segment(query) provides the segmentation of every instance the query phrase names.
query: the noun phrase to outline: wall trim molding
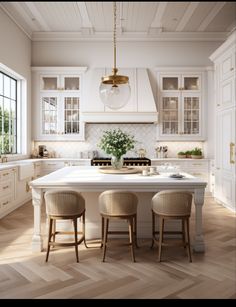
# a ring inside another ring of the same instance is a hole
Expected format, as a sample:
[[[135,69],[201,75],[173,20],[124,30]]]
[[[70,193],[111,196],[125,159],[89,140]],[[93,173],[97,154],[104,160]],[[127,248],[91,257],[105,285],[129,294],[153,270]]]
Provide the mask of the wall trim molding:
[[[228,32],[162,32],[154,34],[143,32],[121,32],[123,33],[117,36],[117,41],[220,41],[224,42],[227,38]],[[82,32],[34,32],[31,37],[32,41],[112,41],[112,32],[98,32],[89,34],[85,34]]]

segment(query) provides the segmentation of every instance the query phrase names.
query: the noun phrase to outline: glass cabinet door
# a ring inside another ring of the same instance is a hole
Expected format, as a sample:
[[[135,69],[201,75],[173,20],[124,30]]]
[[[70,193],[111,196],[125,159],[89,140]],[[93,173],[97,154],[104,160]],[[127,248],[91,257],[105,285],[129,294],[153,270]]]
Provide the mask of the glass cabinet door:
[[[199,91],[200,89],[200,76],[182,76],[182,88],[181,88],[182,90],[195,91]]]
[[[41,101],[42,105],[41,112],[42,110],[42,115],[41,113],[42,119],[42,134],[45,135],[57,134],[58,130],[58,118],[57,114],[58,110],[58,98],[56,97],[42,97]]]
[[[196,96],[197,97],[193,97],[189,96],[188,97],[184,97],[184,110],[183,108],[184,116],[184,134],[191,134],[195,135],[200,133],[200,126],[199,128],[200,120],[200,98]]]
[[[162,134],[167,135],[169,135],[178,134],[179,130],[179,97],[173,97],[175,96],[171,97],[162,97]]]
[[[163,76],[162,79],[162,90],[165,91],[178,91],[179,89],[179,77],[177,76]]]
[[[80,89],[80,78],[77,74],[77,76],[69,75],[71,76],[62,76],[62,85],[64,89],[64,90],[69,91],[79,91]]]
[[[59,89],[59,77],[57,76],[42,75],[40,79],[41,79],[41,90],[46,91],[46,90],[49,91],[54,91]]]
[[[67,134],[78,134],[80,131],[80,119],[79,115],[80,111],[80,101],[79,97],[71,97],[65,96],[64,99],[64,133]]]

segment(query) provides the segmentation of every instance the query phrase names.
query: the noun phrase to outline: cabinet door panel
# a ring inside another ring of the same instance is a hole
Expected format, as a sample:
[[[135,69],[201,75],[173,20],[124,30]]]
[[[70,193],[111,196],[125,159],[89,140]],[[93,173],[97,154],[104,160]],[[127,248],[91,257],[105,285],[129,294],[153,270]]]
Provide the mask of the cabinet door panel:
[[[235,94],[233,90],[233,89],[235,85],[235,78],[233,77],[222,83],[221,88],[221,106],[223,107],[227,107],[234,106],[235,104]]]
[[[60,87],[60,79],[59,75],[53,75],[47,74],[49,75],[41,75],[40,78],[40,90],[43,91],[55,91],[59,89]]]
[[[161,116],[162,134],[165,135],[179,134],[179,111],[180,97],[177,93],[177,95],[173,94],[171,96],[166,93],[165,92],[165,96],[164,93],[161,98]]]
[[[41,134],[44,135],[54,135],[58,133],[58,112],[59,96],[54,96],[46,95],[41,97],[41,102],[40,100],[41,106]]]
[[[229,52],[223,57],[221,65],[221,80],[223,81],[231,77],[235,74],[235,53]]]
[[[230,143],[234,143],[235,137],[235,114],[232,109],[222,111],[221,118],[221,146],[220,151],[221,149],[221,155],[222,159],[221,160],[222,164],[221,166],[223,171],[227,171],[232,172],[234,171],[235,164],[231,162],[231,152]],[[235,157],[233,157],[234,161]]]

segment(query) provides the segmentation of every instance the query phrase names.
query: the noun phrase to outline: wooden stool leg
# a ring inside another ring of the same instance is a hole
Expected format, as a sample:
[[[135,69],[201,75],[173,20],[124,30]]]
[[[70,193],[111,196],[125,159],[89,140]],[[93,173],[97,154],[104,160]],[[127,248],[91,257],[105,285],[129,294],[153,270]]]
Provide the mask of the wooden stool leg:
[[[159,257],[159,262],[161,262],[161,258],[162,246],[163,239],[164,225],[164,219],[163,217],[159,217],[159,224],[160,222],[159,229],[160,229],[159,234],[159,255],[158,259]]]
[[[82,225],[83,229],[82,227],[83,231],[82,229],[84,240],[84,244],[86,248],[88,248],[85,237],[85,211],[82,216]]]
[[[103,240],[103,257],[102,261],[105,262],[105,258],[107,243],[108,230],[109,224],[109,219],[107,218],[105,218],[105,232]]]
[[[185,233],[186,235],[185,228],[185,219],[182,219],[182,239],[184,248],[186,248],[186,238]]]
[[[152,211],[152,243],[150,248],[153,248],[154,244],[155,230],[155,214],[153,210]]]
[[[133,224],[133,218],[129,218],[129,233],[130,243],[131,251],[131,255],[133,262],[135,262],[134,247],[134,239]]]
[[[74,228],[75,242],[75,247],[76,259],[78,263],[79,261],[78,251],[78,247],[77,232],[77,218],[73,219]]]
[[[190,241],[189,226],[189,218],[186,218],[185,222],[186,220],[187,232],[187,238],[188,244],[187,242],[188,250],[189,262],[192,262],[191,250],[190,245]]]
[[[52,231],[53,219],[52,219],[49,217],[48,216],[49,220],[49,224],[48,239],[48,243],[47,247],[46,260],[44,261],[48,262],[48,259],[50,250],[50,246]]]
[[[56,219],[54,219],[53,222],[53,242],[55,242],[56,232]]]
[[[137,216],[136,214],[133,220],[134,220],[133,227],[134,225],[133,230],[133,231],[135,239],[135,244],[136,248],[139,248],[137,241]]]
[[[103,246],[104,232],[104,219],[105,218],[101,217],[101,244],[100,248],[104,247]]]

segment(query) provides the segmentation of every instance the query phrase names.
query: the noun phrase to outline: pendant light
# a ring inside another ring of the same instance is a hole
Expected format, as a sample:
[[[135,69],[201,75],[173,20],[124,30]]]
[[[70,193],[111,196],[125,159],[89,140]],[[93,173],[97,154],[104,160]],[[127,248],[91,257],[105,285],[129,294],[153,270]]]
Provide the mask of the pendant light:
[[[128,101],[130,97],[130,92],[131,92],[129,83],[129,79],[128,76],[124,76],[120,75],[117,74],[118,70],[116,66],[116,2],[113,2],[114,22],[113,42],[114,50],[114,67],[112,70],[112,75],[102,77],[101,80],[102,80],[100,86],[99,91],[100,97],[105,106],[109,107],[111,109],[119,109],[123,107]]]

